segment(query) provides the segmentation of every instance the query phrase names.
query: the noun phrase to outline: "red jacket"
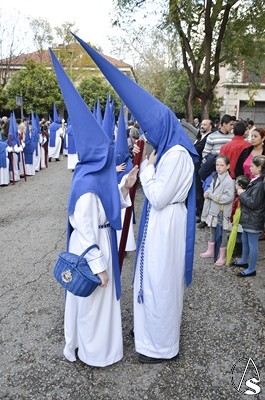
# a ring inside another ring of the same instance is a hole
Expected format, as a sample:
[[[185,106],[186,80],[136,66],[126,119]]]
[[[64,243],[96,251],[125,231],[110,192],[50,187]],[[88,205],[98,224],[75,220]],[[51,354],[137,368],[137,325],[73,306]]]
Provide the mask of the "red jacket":
[[[231,141],[223,145],[220,150],[220,155],[226,155],[230,160],[230,174],[233,180],[234,179],[235,179],[234,169],[239,156],[244,149],[249,147],[250,145],[251,147],[251,143],[245,140],[243,136],[242,136],[237,135],[233,137]]]

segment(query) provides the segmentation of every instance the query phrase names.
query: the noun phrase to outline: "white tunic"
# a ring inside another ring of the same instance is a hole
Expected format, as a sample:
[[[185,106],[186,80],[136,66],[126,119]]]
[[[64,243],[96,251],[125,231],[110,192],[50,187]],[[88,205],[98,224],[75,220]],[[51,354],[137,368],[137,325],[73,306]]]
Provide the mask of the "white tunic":
[[[57,129],[56,134],[55,143],[55,147],[52,147],[48,146],[48,157],[51,158],[59,158],[60,154],[61,145],[62,141],[63,129],[60,127],[61,128]]]
[[[31,164],[25,164],[26,175],[29,176],[34,176],[36,172],[34,164],[33,163]]]
[[[185,203],[193,178],[194,168],[192,160],[186,149],[181,146],[176,145],[163,155],[156,168],[152,165],[147,166],[140,174],[140,178],[144,192],[151,205],[144,255],[143,282],[143,293],[144,301],[141,305],[137,301],[140,281],[139,272],[140,251],[138,257],[134,285],[134,330],[136,351],[147,356],[157,358],[171,358],[177,355],[179,351],[180,328],[183,304],[186,237],[186,224],[187,212]]]
[[[18,155],[16,151],[14,151],[12,152],[11,161],[13,166],[14,174],[14,180],[13,177],[13,173],[11,169],[10,173],[10,181],[15,181],[15,182],[20,180],[20,171],[18,165]]]
[[[47,141],[47,137],[42,135],[40,135],[40,165],[41,169],[45,169],[46,168],[45,153],[45,148],[43,147]]]
[[[34,150],[33,155],[33,164],[36,172],[40,171],[40,164],[41,160],[40,153],[40,147],[41,147],[38,141],[37,145],[38,151],[38,156],[36,150]]]
[[[109,281],[106,288],[102,288],[98,287],[90,296],[82,298],[67,292],[65,308],[65,321],[64,325],[66,342],[64,350],[65,357],[70,361],[76,361],[75,351],[78,347],[78,355],[79,359],[88,365],[102,367],[112,364],[122,359],[123,355],[122,327],[121,322],[120,301],[116,301],[116,295],[115,286],[112,268],[112,261],[110,239],[110,228],[99,229],[98,226],[107,222],[105,213],[102,204],[97,196],[92,193],[86,193],[79,198],[76,204],[74,214],[70,215],[69,219],[74,230],[71,236],[69,246],[69,251],[79,255],[87,248],[94,243],[99,244],[100,250],[94,249],[86,256],[93,273],[98,273],[106,270],[109,277]],[[126,197],[126,204],[122,198],[122,206],[130,206],[130,200]]]
[[[67,164],[67,168],[71,170],[74,170],[76,165],[78,161],[78,157],[76,153],[74,154],[68,154]]]

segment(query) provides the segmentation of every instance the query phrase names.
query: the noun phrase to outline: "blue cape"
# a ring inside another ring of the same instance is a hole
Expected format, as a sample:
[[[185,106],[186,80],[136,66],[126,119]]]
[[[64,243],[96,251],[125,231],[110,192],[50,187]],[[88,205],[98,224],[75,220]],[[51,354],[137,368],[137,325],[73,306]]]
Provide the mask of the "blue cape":
[[[0,168],[5,168],[7,167],[6,158],[7,158],[6,153],[6,148],[8,147],[7,143],[0,140]]]

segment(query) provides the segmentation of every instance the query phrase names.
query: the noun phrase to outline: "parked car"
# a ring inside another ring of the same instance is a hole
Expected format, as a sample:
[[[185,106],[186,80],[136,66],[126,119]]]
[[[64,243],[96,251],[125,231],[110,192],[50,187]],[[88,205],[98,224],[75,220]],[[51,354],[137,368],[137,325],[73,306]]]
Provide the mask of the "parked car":
[[[183,119],[180,121],[187,134],[193,143],[196,139],[198,133],[198,129],[196,128],[191,124],[186,121],[186,120]]]

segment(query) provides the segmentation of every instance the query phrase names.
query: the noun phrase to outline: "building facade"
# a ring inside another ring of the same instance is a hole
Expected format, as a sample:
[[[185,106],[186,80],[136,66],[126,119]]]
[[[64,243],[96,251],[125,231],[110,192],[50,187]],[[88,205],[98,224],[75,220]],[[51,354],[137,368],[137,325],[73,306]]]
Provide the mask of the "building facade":
[[[251,74],[249,75],[243,70],[235,74],[227,67],[220,67],[220,80],[217,86],[217,96],[223,98],[223,104],[220,109],[220,114],[221,116],[225,114],[235,115],[237,119],[252,120],[254,121],[256,127],[265,127],[265,78],[261,79]]]

